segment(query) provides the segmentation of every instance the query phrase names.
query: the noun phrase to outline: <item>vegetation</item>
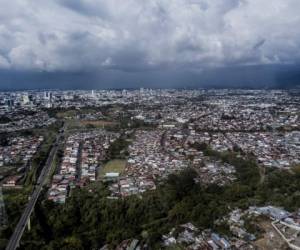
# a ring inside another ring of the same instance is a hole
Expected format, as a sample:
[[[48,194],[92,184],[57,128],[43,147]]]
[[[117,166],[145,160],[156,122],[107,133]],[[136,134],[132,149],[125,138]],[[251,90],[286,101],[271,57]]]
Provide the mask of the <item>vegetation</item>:
[[[67,126],[68,130],[86,130],[93,129],[106,128],[118,130],[117,128],[118,124],[118,123],[112,121],[104,120],[83,120],[73,119],[69,119],[65,121],[65,122]]]
[[[120,136],[120,137],[111,144],[108,150],[108,159],[125,159],[128,154],[127,148],[129,144],[129,140],[128,142],[129,136],[123,135]]]
[[[192,169],[188,169],[178,174],[170,175],[168,179],[154,191],[150,191],[144,194],[142,200],[137,196],[132,196],[125,199],[115,200],[106,199],[108,192],[104,184],[94,185],[86,189],[76,189],[64,206],[56,205],[49,201],[41,202],[34,215],[35,225],[32,232],[25,234],[22,248],[27,249],[39,248],[44,249],[96,249],[107,243],[112,247],[116,246],[122,240],[135,237],[150,245],[152,249],[157,249],[162,234],[167,232],[174,226],[190,221],[201,229],[210,228],[226,232],[226,228],[216,228],[213,221],[222,217],[235,207],[246,208],[250,205],[262,205],[271,204],[284,207],[291,211],[300,207],[300,176],[297,171],[293,172],[274,170],[267,171],[265,181],[260,183],[260,175],[258,167],[253,160],[244,160],[231,153],[219,154],[210,150],[210,153],[224,161],[236,166],[238,180],[230,185],[222,187],[211,185],[207,187],[195,183],[196,172]],[[248,227],[254,230],[255,225],[248,222]]]
[[[117,126],[117,123],[115,122],[110,121],[106,120],[83,120],[79,122],[83,125],[81,126],[86,126],[87,128],[91,127],[89,128],[104,128],[113,126]]]
[[[0,116],[0,124],[4,124],[8,123],[12,121],[9,117],[5,116]]]
[[[102,167],[100,168],[99,175],[103,177],[106,173],[112,172],[116,172],[121,174],[124,170],[126,164],[126,160],[122,160],[116,159],[108,162]]]
[[[138,129],[136,128],[145,129],[150,129],[157,126],[157,124],[148,123],[142,120],[133,119],[133,120],[129,117],[123,117],[121,118],[120,119],[120,127],[123,129]]]
[[[8,134],[4,133],[1,133],[0,136],[0,146],[8,146],[9,141],[8,138]]]
[[[5,203],[5,207],[8,219],[8,225],[0,229],[0,249],[5,249],[5,247],[14,229],[17,224],[20,217],[28,200],[28,196],[31,192],[31,188],[29,186],[28,188],[20,189],[9,189],[7,190],[3,189],[3,194]]]
[[[56,136],[60,127],[61,127],[61,123],[57,123],[47,128],[47,130],[38,130],[34,132],[36,133],[44,136],[44,140],[37,153],[33,158],[31,162],[31,168],[29,172],[26,177],[25,184],[26,186],[31,185],[35,183],[37,179],[42,168],[46,162],[49,153],[56,138]]]
[[[65,205],[57,205],[50,201],[41,199],[38,203],[33,215],[32,232],[25,232],[20,249],[98,249],[105,244],[115,247],[122,240],[130,238],[136,238],[146,243],[153,249],[158,249],[162,234],[169,232],[172,227],[190,221],[201,229],[210,228],[226,233],[227,228],[214,225],[214,221],[222,217],[235,208],[247,208],[251,205],[261,205],[272,204],[278,206],[282,206],[291,211],[300,207],[300,172],[298,166],[291,172],[273,169],[267,170],[264,182],[260,183],[260,170],[253,159],[241,159],[235,152],[219,153],[207,148],[203,148],[206,154],[236,166],[237,176],[237,181],[229,185],[222,187],[215,185],[206,186],[193,182],[197,174],[193,169],[187,169],[180,173],[171,175],[154,191],[149,191],[143,194],[142,200],[139,196],[133,196],[123,199],[113,200],[107,199],[109,193],[105,184],[92,185],[82,189],[76,188],[68,199]],[[127,146],[127,140],[122,135],[110,149],[110,156],[118,156]],[[248,221],[247,228],[255,231],[255,225]],[[116,160],[108,163],[109,169],[115,168]]]
[[[0,249],[4,249],[6,244],[18,221],[24,209],[25,204],[28,202],[28,198],[33,189],[33,186],[41,169],[42,164],[44,164],[47,158],[48,154],[55,139],[56,135],[61,125],[60,121],[50,126],[46,129],[42,129],[26,130],[15,133],[12,133],[2,138],[6,138],[7,136],[22,135],[24,136],[29,135],[43,135],[45,139],[40,148],[38,152],[34,157],[31,162],[31,170],[27,174],[24,185],[23,189],[11,189],[7,190],[3,189],[5,205],[8,217],[8,225],[0,230]]]
[[[57,169],[59,166],[61,164],[64,153],[63,150],[63,145],[59,145],[58,149],[56,153],[52,162],[52,163],[49,175],[46,181],[47,184],[51,184],[50,183],[54,174],[56,173]]]

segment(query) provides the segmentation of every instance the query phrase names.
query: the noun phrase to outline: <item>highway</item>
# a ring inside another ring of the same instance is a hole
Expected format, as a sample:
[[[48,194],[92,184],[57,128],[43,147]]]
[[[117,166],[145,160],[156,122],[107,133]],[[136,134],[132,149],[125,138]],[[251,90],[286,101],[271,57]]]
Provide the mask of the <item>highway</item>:
[[[33,191],[25,209],[12,235],[6,247],[6,250],[13,250],[17,249],[18,246],[26,226],[31,214],[34,209],[35,205],[42,190],[45,181],[50,172],[51,167],[52,163],[53,160],[57,151],[59,143],[63,134],[59,133],[55,141],[49,154],[45,165],[42,170],[38,179],[35,187]]]

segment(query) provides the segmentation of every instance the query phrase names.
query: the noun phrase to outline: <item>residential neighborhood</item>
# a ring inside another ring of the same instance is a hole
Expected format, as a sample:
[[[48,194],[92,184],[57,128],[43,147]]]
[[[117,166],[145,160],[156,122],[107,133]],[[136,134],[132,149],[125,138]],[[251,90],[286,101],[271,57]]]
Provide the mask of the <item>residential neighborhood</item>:
[[[300,159],[299,95],[284,90],[206,90],[142,89],[135,90],[67,91],[22,91],[14,93],[1,92],[0,109],[0,182],[3,189],[2,220],[9,219],[16,191],[24,192],[23,201],[31,197],[30,193],[43,190],[42,199],[47,201],[44,206],[63,209],[81,205],[73,202],[82,198],[94,214],[87,216],[88,210],[79,208],[81,221],[101,219],[112,221],[116,219],[109,211],[123,211],[119,218],[132,216],[131,212],[141,209],[132,221],[137,224],[126,233],[115,232],[103,242],[113,242],[113,247],[109,244],[103,244],[101,249],[148,249],[155,239],[157,249],[219,249],[299,249],[299,212],[295,210],[298,203],[297,187]],[[142,216],[148,213],[151,222]],[[142,223],[138,222],[140,218],[148,222]],[[159,235],[153,232],[154,228],[158,229]],[[283,187],[278,180],[286,183]]]
[[[78,186],[82,187],[91,182],[95,181],[97,177],[97,172],[106,156],[109,145],[120,136],[116,133],[111,133],[99,130],[99,131],[77,133],[68,137],[65,143],[63,156],[57,171],[53,176],[49,192],[48,199],[58,203],[65,203],[67,197],[72,189]]]

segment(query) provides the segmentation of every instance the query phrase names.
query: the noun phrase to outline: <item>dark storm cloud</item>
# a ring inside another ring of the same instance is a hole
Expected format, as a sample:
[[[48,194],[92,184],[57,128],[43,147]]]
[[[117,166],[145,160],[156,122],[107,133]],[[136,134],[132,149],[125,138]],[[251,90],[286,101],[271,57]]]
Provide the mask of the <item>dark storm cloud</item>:
[[[28,71],[24,72],[0,70],[1,80],[1,90],[30,89],[47,89],[51,88],[66,89],[103,89],[114,88],[118,89],[146,87],[157,88],[196,88],[200,87],[205,88],[233,88],[290,88],[299,85],[300,73],[300,65],[290,66],[269,65],[259,66],[235,66],[223,68],[212,68],[201,72],[188,69],[176,69],[148,71],[131,71],[109,70],[103,70],[96,72],[36,72]]]
[[[263,46],[266,41],[267,40],[263,39],[259,41],[253,46],[254,51],[255,50],[258,49],[262,46]]]
[[[113,72],[122,71],[131,80],[131,74],[135,72],[139,75],[145,72],[152,75],[154,71],[169,71],[170,76],[174,75],[174,71],[197,72],[196,76],[205,78],[205,73],[220,68],[242,67],[273,65],[290,65],[297,64],[300,60],[300,30],[295,28],[300,25],[300,16],[298,12],[300,5],[299,0],[275,0],[271,1],[263,0],[154,0],[149,1],[133,0],[64,0],[42,1],[32,0],[24,1],[20,0],[10,1],[0,0],[1,5],[6,7],[0,9],[0,69],[15,72],[65,72],[71,75],[75,72],[84,72],[99,77],[99,73],[109,75]],[[157,72],[155,79],[160,76],[164,79],[171,79]],[[181,73],[186,77],[186,73]]]

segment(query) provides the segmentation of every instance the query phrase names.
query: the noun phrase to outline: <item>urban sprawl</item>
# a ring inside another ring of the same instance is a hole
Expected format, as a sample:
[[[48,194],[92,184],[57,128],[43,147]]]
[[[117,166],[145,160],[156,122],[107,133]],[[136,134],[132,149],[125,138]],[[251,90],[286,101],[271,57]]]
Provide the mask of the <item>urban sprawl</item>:
[[[110,192],[106,199],[117,200],[136,195],[142,198],[144,193],[153,191],[171,175],[189,168],[195,169],[197,176],[194,181],[207,186],[213,184],[221,187],[237,181],[236,166],[221,160],[213,155],[231,152],[241,159],[252,159],[262,170],[274,168],[289,171],[300,164],[300,96],[297,90],[201,90],[149,89],[133,90],[62,91],[58,90],[4,92],[0,93],[0,132],[5,138],[1,139],[0,152],[0,181],[2,189],[24,188],[28,182],[40,152],[47,141],[43,132],[61,120],[64,124],[60,131],[64,136],[58,146],[60,155],[56,155],[47,184],[47,199],[63,206],[68,200],[75,188],[87,188],[100,182],[105,184]],[[212,229],[199,229],[190,222],[171,228],[169,233],[161,236],[164,248],[174,244],[184,244],[187,249],[255,249],[253,243],[257,237],[244,228],[245,218],[263,216],[270,218],[269,234],[275,234],[292,249],[300,249],[300,211],[289,212],[282,208],[266,204],[264,207],[251,206],[247,209],[233,209],[226,217],[213,222],[216,224],[225,222],[230,229],[231,236],[222,235]],[[118,249],[144,249],[137,238],[121,242]],[[121,142],[125,145],[119,149],[116,145]],[[119,150],[115,157],[114,147]]]

